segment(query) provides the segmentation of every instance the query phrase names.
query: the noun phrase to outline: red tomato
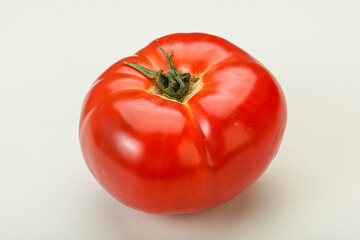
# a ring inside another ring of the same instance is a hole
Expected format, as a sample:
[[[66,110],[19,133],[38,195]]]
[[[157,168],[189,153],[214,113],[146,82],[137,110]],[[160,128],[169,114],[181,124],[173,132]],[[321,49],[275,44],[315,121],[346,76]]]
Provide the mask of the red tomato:
[[[168,35],[159,39],[158,44],[154,41],[134,55],[123,59],[110,67],[93,84],[84,101],[80,123],[80,142],[84,158],[90,170],[99,183],[114,197],[128,206],[146,212],[158,214],[172,214],[196,212],[217,206],[235,197],[257,180],[277,153],[285,128],[287,115],[285,99],[281,89],[275,78],[256,60],[240,48],[219,37],[200,33],[181,34]],[[126,64],[132,62],[154,71],[162,69],[164,74],[173,70],[160,46],[167,52],[173,51],[172,63],[180,73],[188,72],[200,79],[198,91],[192,90],[193,97],[182,102],[155,94],[150,90],[159,77],[151,79],[133,67]]]

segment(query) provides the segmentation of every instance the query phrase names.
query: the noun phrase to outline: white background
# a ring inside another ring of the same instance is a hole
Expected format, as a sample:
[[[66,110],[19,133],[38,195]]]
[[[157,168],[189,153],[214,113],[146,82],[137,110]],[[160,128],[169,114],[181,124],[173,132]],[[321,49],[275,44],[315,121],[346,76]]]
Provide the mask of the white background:
[[[359,1],[317,1],[313,0],[299,1],[209,1],[96,1],[19,1],[1,0],[0,5],[0,239],[8,240],[15,239],[107,239],[303,239],[360,239],[360,63],[360,32]],[[227,39],[249,52],[271,70],[283,87],[288,102],[288,125],[279,153],[263,176],[252,186],[232,201],[214,209],[194,214],[172,216],[150,215],[125,207],[106,193],[93,178],[83,161],[78,141],[78,123],[82,101],[92,82],[108,67],[121,58],[132,54],[158,37],[176,32],[195,32],[211,33]]]

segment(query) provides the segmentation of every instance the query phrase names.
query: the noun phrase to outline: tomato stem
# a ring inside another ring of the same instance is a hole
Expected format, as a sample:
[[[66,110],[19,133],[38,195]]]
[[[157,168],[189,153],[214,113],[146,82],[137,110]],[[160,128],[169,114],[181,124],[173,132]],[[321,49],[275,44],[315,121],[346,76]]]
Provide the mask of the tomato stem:
[[[173,49],[169,57],[168,53],[164,49],[160,47],[158,38],[157,43],[158,46],[164,54],[167,59],[168,65],[168,72],[163,74],[163,70],[155,71],[148,69],[143,66],[136,64],[133,62],[127,63],[129,62],[122,62],[129,66],[134,68],[146,76],[150,78],[154,78],[158,77],[157,82],[160,88],[164,94],[171,98],[181,101],[189,92],[190,79],[191,75],[190,73],[180,73],[176,68],[174,64],[171,59],[174,53]]]

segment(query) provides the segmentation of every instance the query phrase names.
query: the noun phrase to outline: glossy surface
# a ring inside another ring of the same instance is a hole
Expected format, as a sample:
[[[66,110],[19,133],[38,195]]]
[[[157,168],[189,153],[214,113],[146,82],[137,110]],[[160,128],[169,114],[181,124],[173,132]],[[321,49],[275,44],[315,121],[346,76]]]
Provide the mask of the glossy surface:
[[[84,102],[80,123],[80,139],[83,155],[90,170],[101,185],[114,197],[128,206],[145,212],[161,214],[195,212],[217,206],[236,196],[253,183],[263,173],[278,150],[286,126],[286,106],[284,96],[275,78],[258,62],[244,51],[225,40],[211,35],[196,33],[170,35],[160,38],[159,43],[167,52],[174,50],[173,62],[178,69],[185,70],[202,77],[202,89],[184,104],[168,100],[148,92],[153,80],[149,79],[134,69],[121,63],[134,61],[152,70],[167,69],[166,59],[154,41],[135,55],[121,60],[104,72],[93,85]]]

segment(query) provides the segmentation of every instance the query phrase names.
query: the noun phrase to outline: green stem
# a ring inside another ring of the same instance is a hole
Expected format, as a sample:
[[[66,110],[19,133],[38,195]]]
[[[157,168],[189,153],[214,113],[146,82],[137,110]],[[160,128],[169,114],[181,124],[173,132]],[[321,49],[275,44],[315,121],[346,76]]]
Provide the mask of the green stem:
[[[158,83],[163,93],[171,98],[174,98],[179,101],[185,97],[189,92],[190,73],[180,73],[176,68],[174,64],[171,59],[173,55],[174,51],[172,51],[170,56],[160,46],[157,38],[157,44],[158,46],[164,54],[167,60],[168,64],[168,72],[163,74],[163,70],[155,71],[148,69],[143,66],[136,64],[132,62],[131,63],[123,62],[129,66],[134,68],[146,76],[150,78],[154,78],[158,77],[157,83]]]

